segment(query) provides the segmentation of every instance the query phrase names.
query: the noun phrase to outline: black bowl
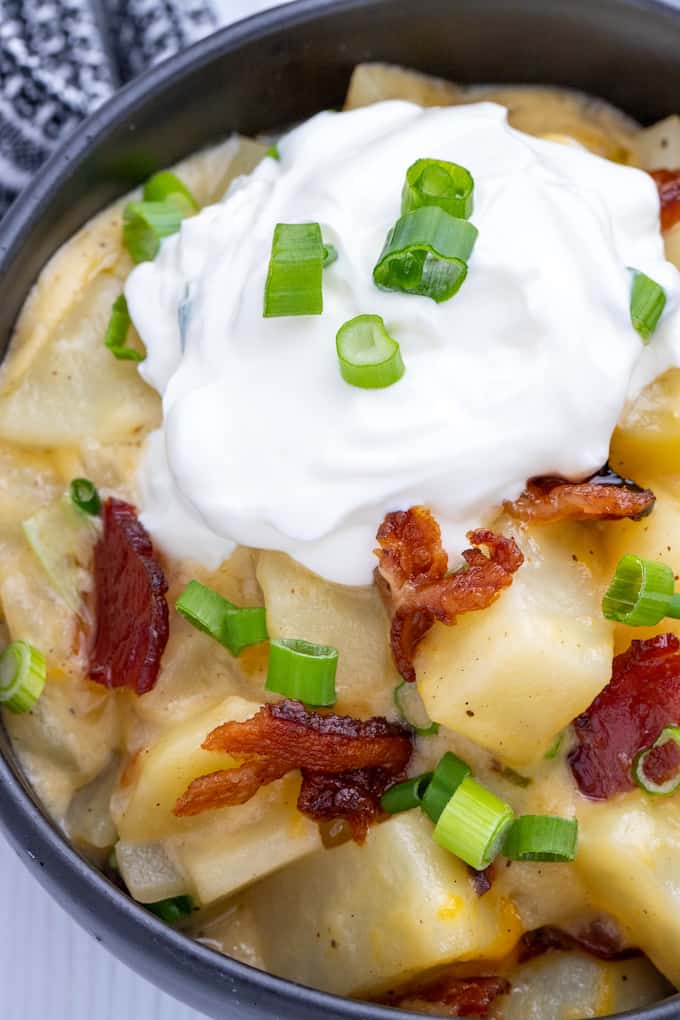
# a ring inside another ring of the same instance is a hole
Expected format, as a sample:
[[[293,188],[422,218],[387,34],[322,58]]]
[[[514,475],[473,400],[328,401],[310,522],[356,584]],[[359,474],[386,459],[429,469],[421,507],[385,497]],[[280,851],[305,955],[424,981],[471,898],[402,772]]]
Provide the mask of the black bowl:
[[[680,7],[675,0],[333,0],[301,0],[223,30],[135,80],[92,116],[47,164],[0,225],[0,349],[5,350],[17,313],[44,263],[63,241],[100,209],[150,173],[235,130],[249,134],[299,120],[320,109],[340,106],[353,65],[368,58],[396,62],[462,81],[544,83],[572,86],[603,96],[645,122],[677,111],[680,100]],[[386,1020],[407,1014],[326,995],[273,977],[224,957],[172,930],[127,897],[74,851],[48,818],[23,777],[6,735],[0,730],[0,822],[14,848],[41,883],[99,942],[160,987],[219,1020],[319,1020]],[[627,1015],[646,1020],[680,1018],[680,995],[654,1007]]]

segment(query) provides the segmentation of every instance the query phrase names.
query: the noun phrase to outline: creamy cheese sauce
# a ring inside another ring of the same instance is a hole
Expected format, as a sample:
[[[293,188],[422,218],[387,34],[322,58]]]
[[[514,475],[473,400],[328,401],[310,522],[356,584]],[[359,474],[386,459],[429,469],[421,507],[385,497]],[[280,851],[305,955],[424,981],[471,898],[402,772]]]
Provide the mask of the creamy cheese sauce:
[[[502,500],[516,498],[530,476],[557,473],[573,479],[591,474],[606,460],[612,431],[628,398],[670,365],[680,364],[679,273],[664,257],[655,184],[645,172],[608,162],[583,150],[523,135],[507,125],[505,109],[490,103],[428,110],[396,100],[347,113],[321,113],[280,140],[280,163],[268,157],[251,174],[235,182],[222,202],[185,221],[179,234],[164,240],[159,257],[134,269],[125,287],[132,318],[149,352],[139,371],[163,397],[163,427],[148,439],[139,480],[142,520],[161,549],[216,567],[236,544],[282,550],[328,579],[354,585],[371,581],[375,529],[387,511],[424,502],[438,519],[451,554],[465,547],[465,530],[491,518]],[[480,232],[460,293],[439,306],[428,298],[379,291],[371,275],[388,231],[400,214],[400,197],[406,169],[421,156],[445,159],[467,166],[475,181],[473,222]],[[275,224],[319,221],[325,242],[335,244],[340,257],[324,274],[324,315],[266,319],[262,315],[264,286]],[[334,336],[344,321],[363,313],[379,314],[400,346],[407,372],[397,384],[382,390],[364,390],[345,384],[339,373]],[[644,271],[665,288],[669,303],[648,348],[629,322],[630,266]]]

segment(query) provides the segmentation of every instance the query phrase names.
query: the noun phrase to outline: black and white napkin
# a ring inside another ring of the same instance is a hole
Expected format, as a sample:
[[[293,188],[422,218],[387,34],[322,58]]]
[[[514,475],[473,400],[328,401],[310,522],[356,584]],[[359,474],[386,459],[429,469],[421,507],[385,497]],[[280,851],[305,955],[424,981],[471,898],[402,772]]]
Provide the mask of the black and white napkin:
[[[0,0],[0,217],[56,144],[71,132],[79,121],[105,100],[120,85],[146,68],[213,31],[218,21],[211,0]]]

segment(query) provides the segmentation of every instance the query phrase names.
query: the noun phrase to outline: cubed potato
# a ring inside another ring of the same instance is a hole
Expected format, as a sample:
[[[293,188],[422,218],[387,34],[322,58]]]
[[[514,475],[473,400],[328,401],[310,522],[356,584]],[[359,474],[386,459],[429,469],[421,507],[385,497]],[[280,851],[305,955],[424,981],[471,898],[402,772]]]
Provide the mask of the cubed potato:
[[[317,825],[296,810],[301,778],[297,774],[292,774],[262,789],[246,804],[211,812],[194,819],[183,834],[166,840],[166,844],[187,877],[190,891],[198,905],[207,906],[295,862],[320,849],[322,844]]]
[[[121,841],[116,846],[116,862],[126,886],[133,898],[143,903],[151,903],[187,893],[188,887],[187,879],[168,852],[163,843],[128,843]]]
[[[673,169],[680,166],[680,117],[676,115],[671,115],[645,129],[640,130],[635,139],[635,149],[638,165],[647,170],[666,168]]]
[[[339,657],[336,684],[338,698],[335,711],[365,716],[373,714],[394,715],[393,690],[399,681],[389,649],[387,615],[375,588],[353,588],[331,583],[312,573],[284,554],[264,551],[258,557],[257,576],[264,593],[269,633],[273,637],[301,637],[313,642],[332,645],[339,649]]]
[[[642,481],[680,473],[680,369],[672,368],[644,389],[638,397],[625,411],[612,438],[610,462],[615,470],[638,481]]]
[[[509,995],[498,1000],[491,1014],[500,1020],[566,1020],[570,1018],[601,1017],[651,1005],[672,992],[669,985],[650,963],[644,958],[616,961],[605,961],[580,953],[557,952],[544,955],[521,966],[512,973],[512,988]]]
[[[462,90],[452,82],[395,65],[380,63],[364,63],[356,66],[352,74],[345,102],[345,110],[350,110],[386,100],[398,99],[405,100],[424,106],[442,106],[453,105],[462,101]]]
[[[624,555],[630,553],[655,561],[666,563],[672,568],[676,577],[680,577],[680,493],[675,494],[660,486],[653,485],[657,500],[652,514],[638,522],[627,520],[609,523],[603,526],[608,577],[613,576],[618,561]],[[615,650],[619,652],[625,650],[633,639],[643,639],[659,633],[671,631],[680,635],[680,621],[668,618],[653,627],[630,627],[622,624],[615,627]]]
[[[119,801],[116,808],[116,819],[121,838],[127,841],[151,841],[184,829],[191,824],[191,819],[179,819],[172,813],[176,802],[195,778],[222,769],[233,767],[236,763],[233,757],[225,753],[206,751],[200,745],[214,728],[227,721],[243,721],[257,712],[259,704],[231,696],[209,709],[170,728],[156,741],[139,752],[122,781]]]
[[[611,672],[612,625],[603,618],[600,607],[603,583],[598,567],[599,546],[597,533],[589,526],[565,523],[515,532],[526,558],[510,585],[490,608],[461,616],[452,628],[437,623],[419,647],[415,662],[419,690],[431,718],[481,744],[505,762],[524,766],[540,758],[558,733],[586,708],[609,680]]]
[[[498,959],[511,950],[522,931],[512,904],[493,889],[481,899],[473,890],[466,865],[433,843],[431,822],[418,811],[398,815],[370,830],[364,847],[351,842],[332,850],[324,850],[253,887],[243,899],[254,910],[263,962],[272,973],[324,990],[345,995],[374,994],[421,971],[458,960]],[[285,917],[285,937],[280,925]]]
[[[582,803],[579,810],[579,849],[575,864],[589,886],[594,901],[619,921],[632,944],[640,947],[664,975],[676,986],[680,985],[680,815],[680,800],[676,797],[658,799],[636,791],[604,803]]]

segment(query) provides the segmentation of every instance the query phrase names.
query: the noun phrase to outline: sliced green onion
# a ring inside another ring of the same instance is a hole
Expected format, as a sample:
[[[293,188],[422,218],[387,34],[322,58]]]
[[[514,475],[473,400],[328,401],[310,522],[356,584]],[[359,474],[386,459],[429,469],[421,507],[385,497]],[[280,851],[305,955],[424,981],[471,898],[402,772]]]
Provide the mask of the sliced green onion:
[[[261,607],[238,607],[212,589],[192,580],[186,585],[176,603],[176,609],[191,625],[208,634],[229,650],[233,656],[238,656],[245,647],[268,640],[265,609]]]
[[[198,211],[198,204],[195,198],[183,181],[170,171],[161,171],[151,176],[144,186],[143,193],[144,202],[161,202],[176,196],[188,204],[194,212]]]
[[[269,147],[265,153],[265,158],[271,158],[278,161],[280,160],[280,154],[277,143],[273,143]]]
[[[23,522],[22,529],[31,548],[48,576],[51,585],[71,611],[79,615],[85,623],[90,623],[87,603],[83,598],[83,592],[88,591],[91,584],[91,564],[93,549],[100,534],[100,523],[97,518],[78,509],[68,494],[41,508]]]
[[[46,678],[46,665],[45,658],[39,650],[23,640],[14,640],[6,647],[0,656],[0,704],[17,714],[26,713],[32,709],[44,689]]]
[[[185,919],[190,916],[193,910],[193,902],[191,897],[187,895],[183,895],[151,903],[146,905],[147,909],[159,917],[168,924],[175,924]]]
[[[104,338],[104,344],[118,360],[141,361],[145,358],[143,354],[126,344],[127,335],[131,324],[131,320],[125,296],[121,294],[113,304],[109,321]]]
[[[101,508],[101,500],[97,489],[89,479],[77,478],[71,481],[69,490],[71,500],[78,509],[92,516],[98,515]]]
[[[453,217],[436,206],[423,206],[401,217],[389,233],[373,274],[376,285],[382,289],[431,297],[437,304],[450,299],[462,285],[467,274],[467,262],[478,234],[477,229],[466,220]]]
[[[565,731],[562,731],[556,738],[550,748],[544,753],[544,760],[554,760],[557,756],[563,743],[565,736]]]
[[[628,554],[620,558],[613,578],[602,602],[603,615],[610,620],[633,626],[652,626],[669,616],[680,620],[680,596],[674,595],[674,575],[672,569],[665,564]]]
[[[319,223],[279,224],[274,229],[269,266],[264,295],[264,317],[271,317],[321,314],[323,310],[322,285],[322,276],[325,253]]]
[[[527,815],[518,818],[513,821],[507,832],[503,849],[504,854],[509,860],[526,861],[561,862],[573,861],[576,855],[578,828],[577,820],[553,816]]]
[[[664,728],[655,742],[649,747],[638,753],[634,760],[632,771],[634,781],[646,792],[653,795],[666,796],[673,794],[680,789],[680,770],[663,783],[657,783],[645,774],[644,770],[645,762],[652,751],[656,748],[672,741],[680,746],[680,726],[669,726]]]
[[[458,857],[474,869],[483,870],[492,862],[501,850],[507,831],[515,816],[511,807],[468,775],[460,784],[442,811],[433,834],[435,842]]]
[[[404,681],[394,688],[393,697],[395,705],[402,719],[411,726],[415,733],[420,736],[436,735],[439,731],[439,724],[431,720],[428,715],[415,683]]]
[[[656,327],[666,305],[666,295],[664,289],[657,283],[641,271],[632,270],[633,274],[630,301],[630,312],[632,323],[646,345],[648,342]]]
[[[331,646],[319,645],[300,639],[281,639],[271,640],[266,685],[266,690],[281,694],[285,697],[300,701],[308,705],[321,707],[333,705],[336,700],[335,679],[338,660],[338,650]]]
[[[437,159],[419,159],[408,168],[402,195],[402,215],[424,206],[437,206],[452,216],[466,219],[471,215],[473,208],[473,179],[468,170],[457,164]]]
[[[383,319],[377,315],[360,315],[346,322],[339,330],[336,336],[336,349],[339,361],[340,373],[345,381],[360,388],[384,388],[393,384],[401,378],[405,371],[399,344],[387,332]]]
[[[323,268],[326,268],[335,262],[338,258],[338,253],[336,247],[331,244],[325,244],[323,248]]]
[[[160,249],[160,243],[162,239],[178,232],[183,219],[195,211],[194,206],[181,194],[174,193],[162,201],[137,201],[128,203],[125,207],[123,215],[123,238],[125,246],[135,263],[153,260]]]
[[[381,799],[381,807],[387,814],[394,814],[409,810],[422,805],[423,797],[432,778],[432,773],[426,773],[411,778],[395,785],[388,789]]]
[[[424,794],[422,806],[424,811],[433,822],[437,823],[449,800],[466,777],[470,775],[471,769],[466,763],[451,752],[446,752],[436,767],[431,781]]]
[[[498,769],[498,773],[501,777],[511,784],[521,788],[526,788],[532,783],[532,779],[518,772],[509,766],[506,766]]]

